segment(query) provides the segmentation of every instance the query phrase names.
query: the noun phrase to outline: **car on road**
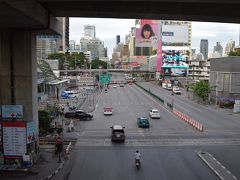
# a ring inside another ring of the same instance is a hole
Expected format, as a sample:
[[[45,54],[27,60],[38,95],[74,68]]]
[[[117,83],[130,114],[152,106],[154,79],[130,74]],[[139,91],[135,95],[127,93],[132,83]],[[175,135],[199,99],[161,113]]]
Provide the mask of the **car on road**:
[[[74,117],[80,120],[80,121],[83,120],[91,120],[93,117],[93,115],[89,113],[84,112],[84,113],[74,115],[76,116]]]
[[[173,93],[177,94],[181,94],[180,88],[177,86],[173,86],[173,90],[172,88]]]
[[[116,141],[125,142],[125,136],[124,129],[125,127],[121,125],[114,125],[110,127],[112,130],[111,135],[111,139],[112,141]]]
[[[143,128],[149,128],[150,126],[150,124],[147,118],[145,117],[138,117],[137,119],[137,123],[138,127]]]
[[[117,86],[115,85],[113,85],[113,88],[117,88]]]
[[[66,112],[64,116],[66,118],[75,118],[75,111],[69,111],[71,112]]]
[[[120,87],[124,87],[124,84],[122,83],[120,83]]]
[[[81,120],[89,120],[93,118],[93,115],[89,113],[84,112],[86,111],[80,110],[77,110],[75,111],[66,112],[65,114],[65,118],[75,118]]]
[[[149,116],[152,118],[158,118],[158,120],[161,116],[160,117],[160,112],[156,109],[151,109],[149,113]]]
[[[104,115],[112,115],[112,107],[104,107]]]

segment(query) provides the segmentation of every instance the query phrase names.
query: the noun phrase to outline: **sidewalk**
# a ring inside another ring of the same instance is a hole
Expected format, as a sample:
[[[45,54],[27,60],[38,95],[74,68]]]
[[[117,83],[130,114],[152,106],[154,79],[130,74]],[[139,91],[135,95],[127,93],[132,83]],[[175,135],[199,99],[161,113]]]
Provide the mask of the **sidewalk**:
[[[36,164],[34,164],[32,168],[27,171],[1,171],[0,174],[0,179],[3,180],[7,180],[16,179],[20,178],[26,180],[38,179],[41,180],[45,179],[49,179],[53,176],[63,167],[64,163],[64,158],[65,157],[61,156],[61,163],[58,162],[58,156],[54,154],[54,149],[50,149],[44,148],[45,149],[40,149],[40,156]]]

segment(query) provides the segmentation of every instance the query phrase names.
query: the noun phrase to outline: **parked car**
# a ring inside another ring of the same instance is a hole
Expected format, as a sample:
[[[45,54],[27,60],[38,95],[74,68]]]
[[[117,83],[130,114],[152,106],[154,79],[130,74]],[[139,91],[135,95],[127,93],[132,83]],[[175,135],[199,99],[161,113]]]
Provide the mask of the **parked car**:
[[[126,128],[121,125],[112,125],[114,126],[110,127],[112,129],[111,136],[111,140],[114,141],[120,141],[125,142],[125,137],[124,128]]]
[[[83,120],[91,120],[93,117],[93,115],[89,113],[83,112],[85,113],[77,114],[76,113],[76,118],[80,120],[80,121]]]
[[[149,128],[150,126],[148,119],[145,117],[140,117],[138,118],[137,119],[137,123],[138,127],[143,128]]]
[[[75,118],[75,112],[73,111],[69,111],[71,112],[66,112],[64,116],[66,117],[64,118]]]
[[[150,109],[149,116],[152,118],[160,118],[160,112],[156,109],[152,109],[151,111]]]
[[[181,94],[180,88],[177,86],[173,86],[173,90],[172,88],[173,93],[177,94]]]
[[[112,115],[112,107],[104,107],[104,115]]]
[[[73,111],[67,112],[65,114],[65,118],[76,118],[80,120],[89,120],[93,118],[93,115],[89,113],[84,112],[83,110],[75,110],[77,111]]]

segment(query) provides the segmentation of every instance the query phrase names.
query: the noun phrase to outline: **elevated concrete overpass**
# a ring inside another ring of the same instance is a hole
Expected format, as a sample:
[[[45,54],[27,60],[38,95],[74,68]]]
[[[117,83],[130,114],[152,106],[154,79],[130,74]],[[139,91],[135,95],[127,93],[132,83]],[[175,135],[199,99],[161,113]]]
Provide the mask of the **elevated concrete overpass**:
[[[102,72],[110,72],[125,73],[155,73],[155,71],[141,70],[136,70],[120,69],[90,69],[92,70],[88,69],[80,69],[78,70],[60,70],[60,73],[72,73],[70,74],[75,73],[97,73],[101,71]]]
[[[37,76],[36,53],[36,34],[61,34],[61,23],[57,17],[65,16],[74,17],[87,17],[110,18],[142,18],[170,20],[202,21],[213,22],[223,22],[240,23],[240,0],[150,0],[146,1],[128,0],[96,1],[90,0],[86,1],[76,0],[0,0],[0,104],[21,104],[24,108],[24,119],[27,121],[33,121],[38,125],[37,98]]]

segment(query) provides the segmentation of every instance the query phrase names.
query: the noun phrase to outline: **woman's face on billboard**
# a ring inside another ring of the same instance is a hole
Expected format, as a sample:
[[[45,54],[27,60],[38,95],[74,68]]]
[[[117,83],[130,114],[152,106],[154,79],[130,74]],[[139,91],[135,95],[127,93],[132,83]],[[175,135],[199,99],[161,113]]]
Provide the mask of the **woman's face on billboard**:
[[[149,39],[150,37],[150,33],[151,35],[150,31],[144,30],[143,34],[145,39]]]

